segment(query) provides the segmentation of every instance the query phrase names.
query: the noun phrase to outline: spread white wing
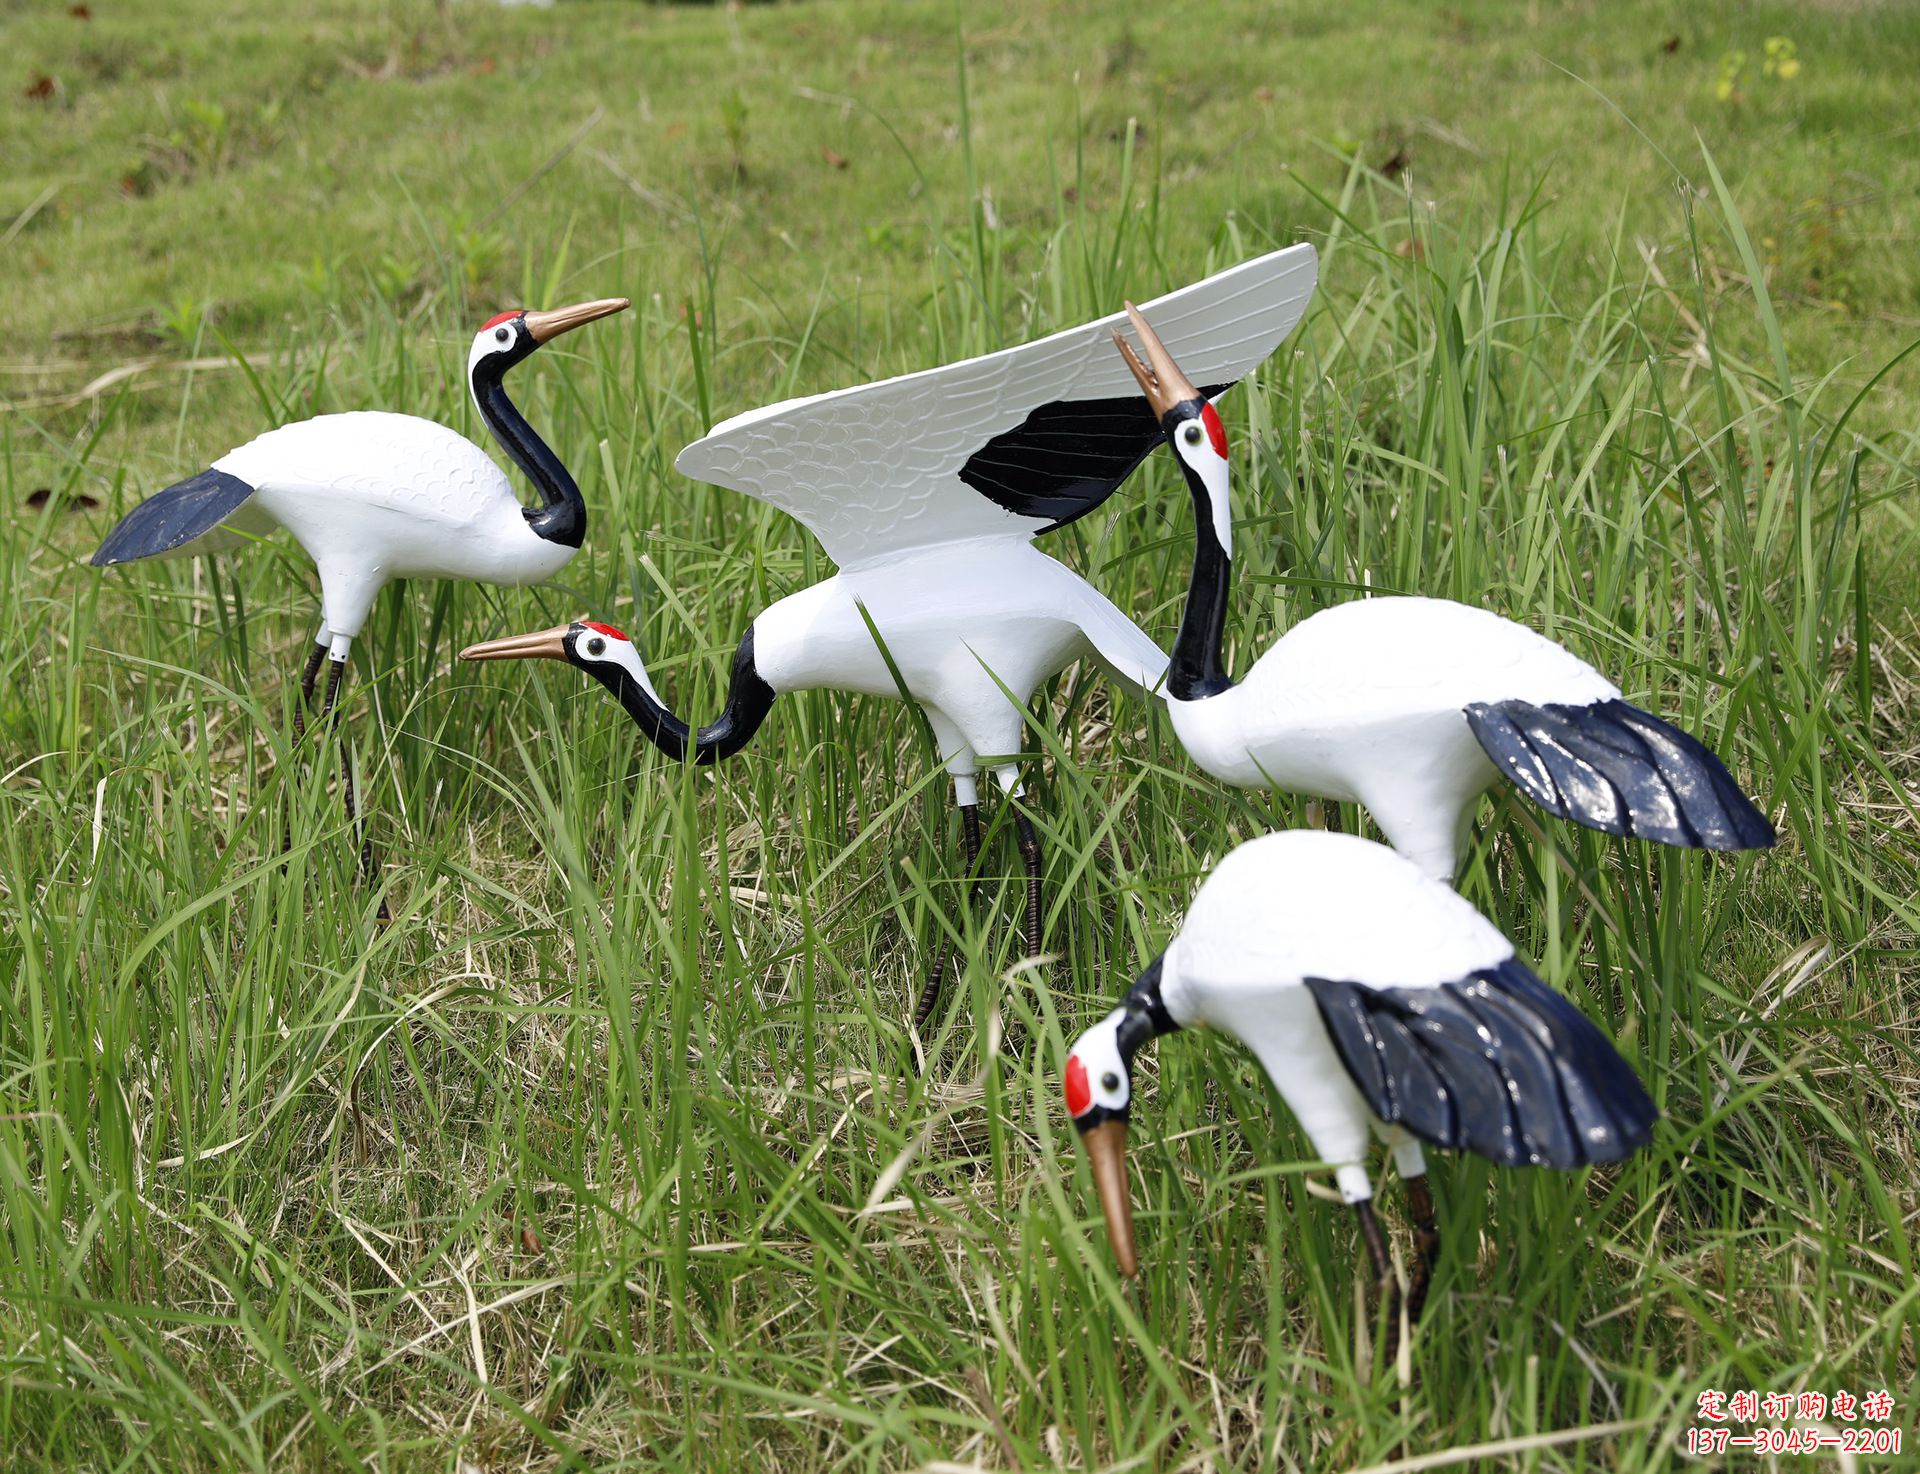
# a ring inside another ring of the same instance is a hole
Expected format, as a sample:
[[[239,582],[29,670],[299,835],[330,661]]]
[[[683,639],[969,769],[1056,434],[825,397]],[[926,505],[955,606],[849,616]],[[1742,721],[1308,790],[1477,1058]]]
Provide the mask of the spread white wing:
[[[684,474],[758,498],[800,519],[842,566],[944,542],[988,536],[1031,538],[1091,511],[1106,499],[1160,441],[1160,427],[1111,341],[1125,314],[1118,312],[1031,343],[943,367],[756,409],[727,420],[679,454],[675,467]],[[1141,306],[1190,380],[1214,398],[1267,358],[1302,317],[1317,280],[1317,256],[1307,243],[1258,257]]]

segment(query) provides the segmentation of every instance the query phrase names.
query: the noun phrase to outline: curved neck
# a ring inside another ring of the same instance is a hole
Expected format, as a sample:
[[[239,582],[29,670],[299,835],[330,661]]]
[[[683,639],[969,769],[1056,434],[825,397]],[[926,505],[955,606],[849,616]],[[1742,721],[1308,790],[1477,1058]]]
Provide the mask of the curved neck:
[[[580,490],[565,466],[522,416],[505,392],[503,380],[507,365],[494,356],[482,359],[472,370],[472,392],[479,411],[497,441],[530,480],[542,499],[541,507],[523,511],[532,530],[542,538],[569,547],[580,548],[586,528],[586,508]]]
[[[1163,952],[1138,977],[1121,1004],[1124,1014],[1118,1033],[1117,1041],[1123,1060],[1130,1073],[1134,1057],[1138,1050],[1153,1039],[1181,1028],[1166,1008],[1162,998],[1161,981],[1165,953]]]
[[[670,758],[706,766],[734,755],[752,739],[770,710],[776,693],[759,675],[753,659],[754,634],[751,625],[735,651],[726,705],[718,719],[695,732],[661,702],[649,684],[614,666],[592,666],[589,671],[613,692],[649,741]]]
[[[1191,702],[1218,694],[1234,685],[1222,663],[1222,642],[1232,582],[1231,562],[1214,529],[1210,498],[1198,476],[1182,464],[1194,506],[1195,548],[1188,594],[1179,630],[1171,654],[1166,686],[1170,698]]]

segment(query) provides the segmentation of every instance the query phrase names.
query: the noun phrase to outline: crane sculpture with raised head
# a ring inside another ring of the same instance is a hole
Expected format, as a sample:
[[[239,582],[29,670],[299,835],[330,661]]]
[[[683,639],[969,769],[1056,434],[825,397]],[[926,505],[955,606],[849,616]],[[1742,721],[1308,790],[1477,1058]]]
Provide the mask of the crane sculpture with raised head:
[[[209,468],[140,502],[109,534],[91,559],[99,567],[158,557],[184,557],[233,549],[284,526],[315,562],[321,586],[321,620],[302,674],[293,725],[301,735],[322,662],[332,661],[322,696],[322,716],[334,710],[353,639],[360,633],[379,592],[395,578],[442,577],[511,585],[550,579],[578,553],[586,532],[587,510],[576,480],[507,397],[505,373],[561,334],[627,308],[629,300],[617,297],[550,311],[509,310],[486,321],[472,341],[467,370],[470,391],[483,421],[540,496],[539,506],[522,506],[505,474],[477,445],[436,421],[378,410],[328,414],[276,427],[220,458]],[[350,779],[343,791],[350,821],[354,805]],[[362,843],[362,867],[371,868],[371,850]]]

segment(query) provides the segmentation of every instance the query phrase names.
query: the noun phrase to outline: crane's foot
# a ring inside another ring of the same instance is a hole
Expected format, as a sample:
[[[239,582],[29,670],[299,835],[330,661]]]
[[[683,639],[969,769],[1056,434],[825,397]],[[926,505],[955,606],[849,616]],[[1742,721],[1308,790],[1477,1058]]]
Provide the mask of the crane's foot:
[[[1381,1229],[1370,1200],[1363,1199],[1354,1205],[1373,1272],[1375,1293],[1385,1312],[1385,1327],[1381,1342],[1379,1365],[1389,1365],[1397,1360],[1399,1346],[1401,1293]]]
[[[1408,1208],[1413,1221],[1416,1258],[1407,1295],[1409,1324],[1418,1324],[1423,1313],[1440,1244],[1440,1236],[1429,1186],[1425,1174],[1407,1179]]]

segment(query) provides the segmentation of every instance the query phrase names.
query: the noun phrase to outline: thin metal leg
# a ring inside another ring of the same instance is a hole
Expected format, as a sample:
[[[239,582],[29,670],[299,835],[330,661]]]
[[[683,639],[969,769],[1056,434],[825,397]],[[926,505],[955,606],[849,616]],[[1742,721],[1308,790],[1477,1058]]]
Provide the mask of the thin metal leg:
[[[306,712],[311,706],[319,670],[330,648],[322,642],[315,642],[309,652],[300,680],[300,699],[293,710],[293,727],[296,744],[303,740],[306,728]]]
[[[1416,1257],[1407,1296],[1409,1324],[1417,1324],[1421,1319],[1441,1241],[1428,1182],[1424,1174],[1407,1179],[1407,1195],[1409,1211],[1413,1220]]]
[[[328,652],[328,645],[316,641],[310,650],[299,680],[299,698],[292,712],[292,720],[295,749],[303,743],[306,731],[306,713],[311,705],[319,669]],[[293,843],[291,810],[293,801],[290,780],[287,795],[287,810],[285,819],[283,851],[290,851]]]
[[[1376,1290],[1382,1298],[1386,1312],[1386,1329],[1383,1337],[1380,1360],[1382,1364],[1390,1364],[1397,1358],[1399,1343],[1399,1310],[1400,1292],[1381,1229],[1370,1200],[1364,1199],[1354,1204],[1364,1242],[1374,1271]]]
[[[335,714],[338,694],[343,680],[346,664],[345,660],[335,660],[330,662],[320,713],[321,720],[332,718],[337,726],[338,718]]]
[[[965,854],[964,885],[964,901],[970,910],[977,888],[977,870],[981,847],[981,829],[977,804],[960,804]],[[925,981],[915,1011],[913,1025],[915,1033],[923,1034],[934,1013],[944,981],[951,941],[943,934],[935,961]]]
[[[359,817],[349,749],[343,736],[340,749],[343,805],[349,830],[359,837],[359,867],[362,880],[371,885],[377,876],[378,867],[370,839]],[[320,717],[338,729],[344,710],[336,705],[346,666],[346,660],[333,660],[330,665]],[[377,919],[384,922],[391,919],[386,900],[382,896]]]
[[[1027,878],[1027,894],[1025,948],[1028,955],[1035,955],[1041,949],[1042,903],[1042,877],[1040,841],[1030,819],[1023,813],[1016,813],[1015,821],[1019,847]]]

